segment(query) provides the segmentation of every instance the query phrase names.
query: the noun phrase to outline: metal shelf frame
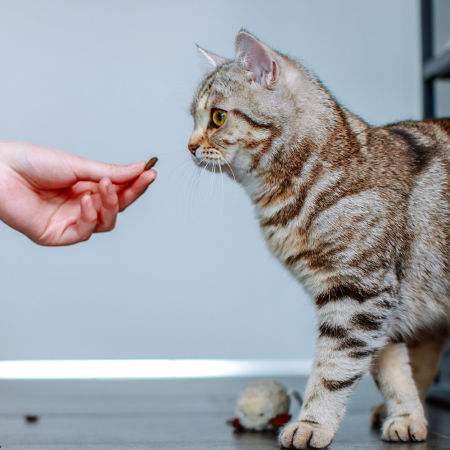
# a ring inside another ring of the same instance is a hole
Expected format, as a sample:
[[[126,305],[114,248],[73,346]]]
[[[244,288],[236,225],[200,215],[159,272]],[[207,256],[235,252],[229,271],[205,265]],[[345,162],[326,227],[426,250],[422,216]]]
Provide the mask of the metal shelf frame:
[[[450,78],[450,49],[436,57],[433,54],[433,42],[434,32],[433,15],[433,0],[421,0],[421,17],[422,39],[422,71],[423,93],[423,116],[425,119],[435,117],[436,110],[435,105],[435,93],[434,80],[439,79]]]

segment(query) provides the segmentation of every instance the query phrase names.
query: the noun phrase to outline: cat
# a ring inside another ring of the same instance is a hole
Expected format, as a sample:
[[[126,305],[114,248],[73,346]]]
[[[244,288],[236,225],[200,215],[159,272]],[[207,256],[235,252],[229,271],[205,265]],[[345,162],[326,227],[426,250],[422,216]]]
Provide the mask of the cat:
[[[350,395],[362,375],[369,369],[385,401],[373,413],[373,420],[383,420],[382,439],[390,441],[424,441],[427,435],[427,424],[422,403],[435,374],[440,352],[449,329],[450,310],[449,291],[449,173],[450,119],[402,122],[374,128],[340,105],[312,73],[294,60],[270,48],[244,29],[237,34],[235,60],[230,60],[200,49],[214,68],[200,84],[191,107],[195,127],[187,147],[199,166],[220,166],[243,186],[253,202],[263,235],[270,250],[310,292],[318,309],[319,333],[314,364],[306,389],[304,404],[297,420],[286,425],[280,432],[279,443],[286,448],[325,448],[332,442]]]

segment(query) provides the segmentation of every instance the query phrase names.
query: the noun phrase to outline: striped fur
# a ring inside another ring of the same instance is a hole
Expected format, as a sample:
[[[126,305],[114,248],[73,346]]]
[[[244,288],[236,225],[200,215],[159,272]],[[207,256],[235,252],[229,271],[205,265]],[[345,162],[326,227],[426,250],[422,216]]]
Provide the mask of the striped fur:
[[[241,183],[253,201],[262,232],[271,251],[311,293],[319,311],[319,333],[315,363],[305,394],[305,403],[297,421],[287,425],[281,432],[280,442],[284,447],[305,448],[324,448],[332,441],[352,390],[369,367],[385,398],[388,416],[383,429],[383,438],[389,440],[425,440],[426,423],[419,393],[430,376],[410,369],[409,362],[418,365],[407,345],[428,330],[439,330],[431,338],[442,343],[442,335],[448,333],[450,314],[449,287],[449,173],[450,119],[398,123],[380,127],[372,127],[339,105],[317,78],[301,65],[266,46],[244,30],[237,35],[236,59],[221,61],[200,85],[191,108],[196,125],[189,144],[196,148],[194,158],[197,165],[220,165]],[[212,107],[227,111],[227,121],[219,128],[210,124]]]

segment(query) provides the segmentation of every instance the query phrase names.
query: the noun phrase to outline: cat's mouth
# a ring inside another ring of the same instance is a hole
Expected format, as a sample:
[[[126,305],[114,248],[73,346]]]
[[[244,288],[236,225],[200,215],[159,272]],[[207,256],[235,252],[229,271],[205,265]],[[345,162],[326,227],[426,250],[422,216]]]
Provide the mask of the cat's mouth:
[[[228,164],[224,157],[219,150],[213,147],[204,148],[200,147],[196,151],[193,155],[193,160],[197,165],[206,169],[210,168],[210,171],[214,167],[225,165]]]
[[[199,148],[192,156],[193,161],[197,166],[207,170],[214,173],[225,173],[234,179],[234,174],[229,162],[225,158],[220,151],[213,147],[207,148]]]

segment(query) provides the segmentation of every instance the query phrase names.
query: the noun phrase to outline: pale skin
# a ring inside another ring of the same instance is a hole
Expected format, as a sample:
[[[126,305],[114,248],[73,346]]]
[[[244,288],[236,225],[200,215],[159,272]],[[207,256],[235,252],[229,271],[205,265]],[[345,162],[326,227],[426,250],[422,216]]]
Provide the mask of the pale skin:
[[[0,219],[12,227],[21,232],[40,245],[56,246],[73,244],[89,239],[93,233],[109,231],[114,228],[118,213],[126,208],[138,198],[156,178],[157,173],[153,170],[144,171],[145,162],[138,162],[128,165],[109,164],[87,159],[55,149],[27,143],[0,141]]]

